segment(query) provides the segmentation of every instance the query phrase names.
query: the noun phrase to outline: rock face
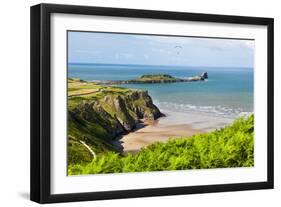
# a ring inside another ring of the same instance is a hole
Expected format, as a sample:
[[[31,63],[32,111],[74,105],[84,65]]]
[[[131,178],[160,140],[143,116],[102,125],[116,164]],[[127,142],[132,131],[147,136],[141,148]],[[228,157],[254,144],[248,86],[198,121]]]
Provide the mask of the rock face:
[[[208,75],[207,72],[203,72],[201,75],[202,78],[207,79],[208,79]]]
[[[94,146],[98,145],[101,149],[106,148],[111,145],[111,141],[115,139],[118,136],[130,132],[136,128],[137,124],[145,120],[155,120],[163,115],[157,107],[153,104],[152,100],[147,91],[131,91],[125,94],[111,94],[105,96],[99,100],[91,100],[83,101],[76,107],[68,111],[68,132],[74,136],[78,140],[86,141],[89,145]]]

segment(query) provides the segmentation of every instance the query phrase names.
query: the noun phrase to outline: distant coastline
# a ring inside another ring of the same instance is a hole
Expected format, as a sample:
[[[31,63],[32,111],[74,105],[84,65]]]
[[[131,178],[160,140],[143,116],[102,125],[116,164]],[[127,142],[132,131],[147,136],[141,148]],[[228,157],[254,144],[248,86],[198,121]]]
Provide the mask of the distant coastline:
[[[146,84],[165,83],[185,82],[190,82],[203,81],[207,79],[208,79],[208,73],[206,72],[204,72],[199,75],[183,78],[177,78],[172,76],[168,74],[144,74],[137,78],[128,80],[112,80],[92,81],[100,84],[105,84],[109,85],[120,84]]]

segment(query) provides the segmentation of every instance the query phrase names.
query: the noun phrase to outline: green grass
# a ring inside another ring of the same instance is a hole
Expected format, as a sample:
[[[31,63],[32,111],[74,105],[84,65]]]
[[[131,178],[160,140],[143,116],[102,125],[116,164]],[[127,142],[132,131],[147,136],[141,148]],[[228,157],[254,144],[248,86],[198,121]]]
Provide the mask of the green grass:
[[[69,137],[68,140],[68,163],[81,163],[90,162],[93,158],[92,154],[87,150],[83,144],[74,138],[73,137]]]
[[[75,78],[68,78],[68,109],[72,109],[79,105],[83,101],[97,101],[103,99],[105,96],[110,95],[124,95],[133,91],[135,91],[133,89],[129,89],[115,86],[105,86],[99,85],[93,82],[88,82]],[[92,91],[94,93],[89,93]]]
[[[162,81],[160,80],[167,81],[172,81],[176,80],[176,78],[170,75],[164,74],[145,74],[147,75],[143,75],[136,79],[138,81]]]
[[[68,165],[68,175],[86,174],[109,173],[134,172],[159,171],[174,170],[197,169],[223,168],[236,167],[249,167],[254,166],[254,117],[253,115],[247,118],[240,118],[233,122],[231,125],[219,130],[213,132],[196,135],[189,137],[184,137],[175,139],[171,139],[166,143],[155,143],[143,149],[137,154],[129,154],[125,156],[119,154],[115,152],[108,152],[98,157],[94,161],[77,164]]]
[[[114,132],[117,125],[117,120],[114,118],[116,114],[126,122],[127,118],[120,110],[113,107],[113,103],[116,97],[120,96],[124,97],[126,95],[136,91],[125,88],[112,86],[105,86],[99,85],[93,82],[86,82],[79,79],[68,79],[68,162],[70,165],[88,162],[92,161],[92,156],[87,148],[82,145],[80,141],[84,141],[94,152],[100,155],[108,151],[116,151],[110,142],[115,138]],[[95,103],[101,106],[94,109],[86,106]],[[95,93],[85,94],[85,92],[91,92],[91,90]],[[107,96],[107,100],[103,99]],[[128,113],[132,112],[128,109]]]
[[[77,164],[81,163],[90,162],[93,158],[91,154],[87,148],[81,144],[80,140],[87,142],[88,146],[96,153],[101,153],[105,152],[109,150],[114,150],[112,146],[108,143],[109,138],[107,139],[109,136],[107,132],[103,127],[98,124],[85,121],[86,120],[76,119],[69,114],[68,117],[68,144],[67,148],[68,158],[68,164]],[[104,136],[104,139],[99,138]],[[99,119],[99,117],[96,118]],[[107,124],[109,123],[104,123]]]
[[[148,75],[143,75],[136,80],[175,80],[177,79],[173,77],[173,76],[165,74],[146,74]]]

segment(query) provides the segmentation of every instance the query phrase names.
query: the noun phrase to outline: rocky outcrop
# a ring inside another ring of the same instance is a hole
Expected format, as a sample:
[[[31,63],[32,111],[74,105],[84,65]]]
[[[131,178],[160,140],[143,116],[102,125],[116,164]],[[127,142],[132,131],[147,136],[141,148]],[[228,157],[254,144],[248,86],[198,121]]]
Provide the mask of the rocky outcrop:
[[[207,79],[208,79],[208,75],[207,72],[203,72],[201,75],[202,78]]]
[[[153,104],[152,100],[147,91],[133,91],[133,90],[124,94],[112,94],[106,95],[99,100],[91,100],[83,101],[74,108],[68,111],[69,132],[79,140],[84,141],[92,146],[99,144],[101,144],[100,141],[110,146],[111,141],[120,135],[127,133],[135,129],[138,123],[148,120],[154,120],[162,116],[162,114],[158,108]]]

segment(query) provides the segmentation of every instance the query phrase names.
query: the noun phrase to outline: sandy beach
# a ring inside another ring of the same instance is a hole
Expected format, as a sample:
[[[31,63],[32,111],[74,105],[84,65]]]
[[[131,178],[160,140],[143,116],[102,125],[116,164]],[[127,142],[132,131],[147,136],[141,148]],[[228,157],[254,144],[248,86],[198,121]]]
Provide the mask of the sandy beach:
[[[217,129],[221,128],[232,122],[232,119],[216,117],[204,114],[180,113],[179,112],[163,111],[166,116],[159,119],[155,121],[145,123],[145,126],[141,127],[135,131],[121,137],[118,141],[122,148],[124,153],[131,152],[137,152],[142,148],[147,146],[155,142],[165,142],[172,138],[176,138],[184,136],[192,136],[192,135],[211,131]]]

